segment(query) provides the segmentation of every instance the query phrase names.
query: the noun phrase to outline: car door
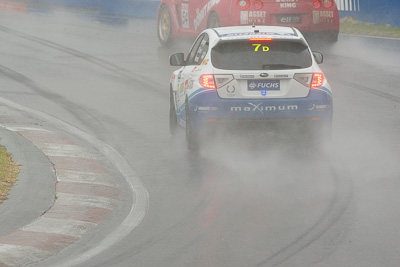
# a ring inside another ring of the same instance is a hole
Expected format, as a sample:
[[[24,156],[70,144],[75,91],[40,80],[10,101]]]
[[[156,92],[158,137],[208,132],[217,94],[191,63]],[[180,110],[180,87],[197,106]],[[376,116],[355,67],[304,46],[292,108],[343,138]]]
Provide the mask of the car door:
[[[205,32],[197,38],[192,47],[187,57],[185,66],[182,70],[180,74],[179,81],[179,86],[177,103],[178,111],[182,112],[179,117],[184,118],[185,112],[184,108],[186,97],[189,91],[193,90],[196,79],[198,79],[200,71],[199,67],[201,64],[208,50],[208,36]]]

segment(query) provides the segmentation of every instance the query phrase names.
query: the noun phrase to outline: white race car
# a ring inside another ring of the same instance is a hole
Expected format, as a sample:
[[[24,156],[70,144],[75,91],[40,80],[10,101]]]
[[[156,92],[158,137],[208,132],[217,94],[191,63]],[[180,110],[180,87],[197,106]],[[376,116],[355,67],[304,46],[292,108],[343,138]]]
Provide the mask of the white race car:
[[[179,126],[186,128],[186,138],[189,149],[196,149],[210,129],[229,127],[247,123],[264,127],[274,132],[283,129],[287,131],[298,131],[303,136],[320,140],[330,137],[332,121],[332,90],[318,64],[323,63],[323,55],[318,52],[312,52],[300,31],[292,27],[266,26],[238,26],[207,29],[200,33],[185,59],[183,52],[170,55],[170,65],[181,67],[174,71],[170,80],[170,130],[173,135]],[[280,125],[290,125],[289,129]]]

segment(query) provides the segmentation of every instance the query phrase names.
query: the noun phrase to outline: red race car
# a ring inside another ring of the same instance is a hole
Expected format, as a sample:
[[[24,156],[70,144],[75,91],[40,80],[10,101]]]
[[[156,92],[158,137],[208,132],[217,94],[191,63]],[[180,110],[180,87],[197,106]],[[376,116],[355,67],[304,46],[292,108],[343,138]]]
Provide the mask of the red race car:
[[[318,38],[333,42],[337,41],[339,30],[339,15],[335,0],[161,0],[158,12],[158,36],[161,43],[165,45],[169,44],[176,36],[197,36],[199,32],[207,28],[212,28],[224,26],[257,25],[289,26],[298,28],[306,37],[316,36]]]

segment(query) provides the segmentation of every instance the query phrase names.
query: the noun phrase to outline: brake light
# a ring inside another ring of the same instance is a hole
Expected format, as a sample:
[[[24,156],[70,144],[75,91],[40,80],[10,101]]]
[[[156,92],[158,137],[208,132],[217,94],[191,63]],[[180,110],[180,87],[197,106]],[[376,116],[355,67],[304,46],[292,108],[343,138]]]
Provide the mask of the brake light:
[[[262,2],[260,0],[256,0],[255,2],[254,0],[252,4],[255,9],[261,9],[262,7]]]
[[[311,88],[319,87],[322,86],[324,78],[322,73],[313,73],[311,85]]]
[[[332,0],[324,0],[324,6],[328,8],[332,6],[333,4]]]
[[[318,8],[322,5],[321,4],[319,0],[314,0],[313,2],[313,6],[314,8]]]
[[[259,42],[262,41],[272,41],[272,38],[250,38],[250,41],[254,42],[253,41]]]
[[[241,9],[247,9],[250,5],[250,1],[248,0],[237,0],[236,2],[237,6]]]
[[[210,89],[216,89],[216,84],[214,78],[214,76],[210,74],[204,74],[200,76],[200,80],[199,81],[201,85],[205,88]]]

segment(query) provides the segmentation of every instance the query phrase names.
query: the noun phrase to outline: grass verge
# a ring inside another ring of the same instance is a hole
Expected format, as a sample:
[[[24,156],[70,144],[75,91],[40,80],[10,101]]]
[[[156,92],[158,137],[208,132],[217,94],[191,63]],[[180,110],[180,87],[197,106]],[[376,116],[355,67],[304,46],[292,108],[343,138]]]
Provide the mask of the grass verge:
[[[11,153],[7,152],[1,145],[0,148],[0,203],[2,203],[7,197],[8,193],[11,189],[13,185],[17,180],[19,171],[19,164],[17,164],[12,160]]]
[[[386,25],[379,25],[370,23],[366,23],[358,21],[350,17],[346,17],[340,20],[340,33],[349,34],[363,35],[374,36],[385,37],[400,38],[400,28],[397,28]]]

